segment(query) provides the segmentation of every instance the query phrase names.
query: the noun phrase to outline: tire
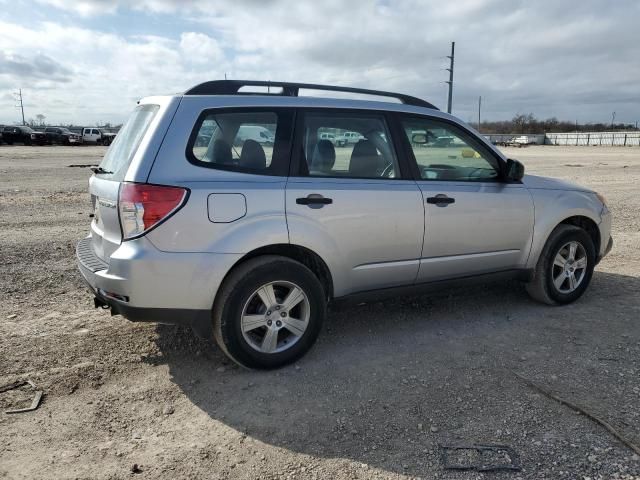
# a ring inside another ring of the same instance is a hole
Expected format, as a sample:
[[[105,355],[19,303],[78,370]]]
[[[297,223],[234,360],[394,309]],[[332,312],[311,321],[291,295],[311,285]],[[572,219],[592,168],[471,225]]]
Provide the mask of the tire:
[[[219,291],[213,310],[213,328],[215,340],[224,353],[241,366],[260,369],[275,369],[294,362],[304,355],[315,343],[326,315],[326,297],[323,287],[313,272],[299,262],[281,256],[264,256],[249,260],[232,270]],[[284,303],[284,299],[291,292],[297,299],[300,295],[293,288],[302,292],[303,298],[289,310]],[[266,293],[273,294],[270,298],[276,298],[270,307],[262,299]],[[288,329],[301,326],[305,328],[297,330],[297,335]],[[275,343],[266,341],[267,337],[272,340],[275,335]],[[250,315],[254,320],[246,323]]]
[[[542,251],[537,263],[533,279],[526,286],[527,291],[532,298],[540,302],[550,305],[562,305],[570,303],[578,299],[586,290],[592,277],[595,264],[596,255],[594,243],[588,233],[579,227],[563,224],[555,228],[549,237]],[[571,256],[571,245],[576,245],[573,263],[569,260],[566,267],[559,265],[562,261]],[[580,269],[581,259],[585,261],[586,265]],[[573,274],[574,284],[570,283]],[[554,278],[559,285],[554,282]]]

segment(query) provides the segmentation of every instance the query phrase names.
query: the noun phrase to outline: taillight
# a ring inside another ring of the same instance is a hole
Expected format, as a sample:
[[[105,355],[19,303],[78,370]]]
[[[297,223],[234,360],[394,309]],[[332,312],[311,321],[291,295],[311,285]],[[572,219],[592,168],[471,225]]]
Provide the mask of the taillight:
[[[120,217],[120,222],[123,234],[123,240],[141,236],[182,207],[187,196],[188,190],[180,187],[160,186],[156,185],[129,183],[122,183],[120,188],[118,205]]]

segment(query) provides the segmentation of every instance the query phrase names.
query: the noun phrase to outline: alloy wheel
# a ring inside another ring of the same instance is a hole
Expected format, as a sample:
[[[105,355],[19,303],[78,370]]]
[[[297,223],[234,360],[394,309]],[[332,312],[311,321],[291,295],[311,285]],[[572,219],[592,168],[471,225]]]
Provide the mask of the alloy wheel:
[[[583,245],[576,241],[571,241],[562,246],[556,254],[552,267],[552,277],[553,283],[558,292],[565,294],[574,292],[580,285],[585,277],[587,270],[587,256],[586,251]]]
[[[252,348],[262,353],[272,354],[284,351],[292,347],[304,334],[309,324],[311,308],[309,300],[304,291],[297,285],[291,282],[283,281],[275,281],[264,285],[254,291],[244,306],[241,318],[241,328],[244,339]]]

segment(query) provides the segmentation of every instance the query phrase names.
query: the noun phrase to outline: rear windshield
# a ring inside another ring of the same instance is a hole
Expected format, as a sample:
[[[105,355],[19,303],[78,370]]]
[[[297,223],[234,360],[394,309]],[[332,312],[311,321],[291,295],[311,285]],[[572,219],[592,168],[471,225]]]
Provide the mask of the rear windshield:
[[[130,163],[149,126],[159,109],[159,105],[151,105],[147,104],[138,106],[127,121],[120,130],[105,155],[100,165],[100,167],[106,171],[113,172],[110,179],[118,181],[123,180]]]

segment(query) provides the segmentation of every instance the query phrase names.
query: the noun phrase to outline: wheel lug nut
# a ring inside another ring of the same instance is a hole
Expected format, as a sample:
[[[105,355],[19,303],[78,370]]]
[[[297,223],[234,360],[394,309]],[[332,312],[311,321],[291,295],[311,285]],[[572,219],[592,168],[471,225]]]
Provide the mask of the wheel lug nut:
[[[272,320],[268,320],[267,323],[268,326],[271,326],[272,324]]]
[[[285,312],[281,312],[280,314],[282,318],[286,317],[287,315],[287,313]]]
[[[281,327],[282,323],[281,321],[277,321],[276,324],[277,327]]]
[[[267,311],[266,315],[268,316],[271,315],[272,312],[271,311]]]
[[[276,310],[280,310],[280,306],[276,306],[275,309]]]

